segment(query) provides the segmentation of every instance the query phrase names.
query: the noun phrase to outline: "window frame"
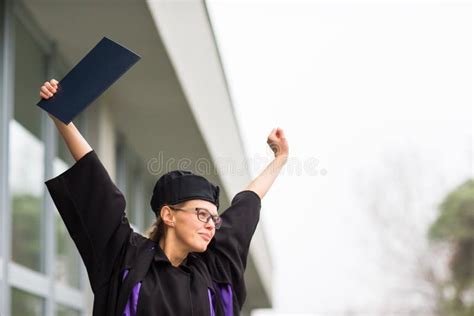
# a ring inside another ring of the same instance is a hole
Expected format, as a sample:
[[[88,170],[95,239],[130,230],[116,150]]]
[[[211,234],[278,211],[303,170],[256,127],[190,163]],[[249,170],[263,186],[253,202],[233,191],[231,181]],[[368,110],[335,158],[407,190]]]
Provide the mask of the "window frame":
[[[51,316],[56,314],[56,309],[58,305],[77,310],[82,316],[87,314],[89,301],[86,283],[87,277],[83,263],[80,259],[80,280],[79,289],[56,281],[54,271],[56,252],[56,233],[55,220],[58,214],[46,188],[43,191],[42,217],[44,217],[41,240],[44,249],[44,272],[37,272],[12,261],[11,254],[12,226],[12,215],[11,194],[9,186],[9,163],[10,121],[14,119],[13,114],[15,103],[14,97],[15,57],[15,23],[21,23],[32,37],[46,59],[46,67],[43,77],[48,78],[57,70],[65,69],[63,60],[57,53],[55,44],[50,40],[36,23],[25,7],[20,2],[11,0],[0,0],[0,93],[0,173],[5,176],[0,177],[0,309],[0,315],[11,315],[12,287],[43,299],[43,311],[45,315]],[[44,178],[49,180],[53,175],[53,161],[57,154],[57,130],[47,114],[42,111],[41,120],[41,142],[45,145],[44,168]],[[84,118],[80,118],[80,123],[84,123]]]

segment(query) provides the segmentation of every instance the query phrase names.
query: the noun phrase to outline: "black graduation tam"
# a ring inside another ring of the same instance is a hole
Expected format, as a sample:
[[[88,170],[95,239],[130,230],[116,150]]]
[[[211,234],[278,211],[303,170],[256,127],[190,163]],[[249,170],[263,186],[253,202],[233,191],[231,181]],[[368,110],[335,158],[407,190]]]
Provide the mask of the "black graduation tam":
[[[156,183],[153,191],[153,195],[150,204],[153,211],[158,217],[162,206],[165,205],[171,205],[181,203],[188,200],[199,199],[209,201],[219,207],[219,186],[213,184],[203,177],[198,175],[196,175],[189,171],[180,170],[176,170],[167,173],[161,176]]]

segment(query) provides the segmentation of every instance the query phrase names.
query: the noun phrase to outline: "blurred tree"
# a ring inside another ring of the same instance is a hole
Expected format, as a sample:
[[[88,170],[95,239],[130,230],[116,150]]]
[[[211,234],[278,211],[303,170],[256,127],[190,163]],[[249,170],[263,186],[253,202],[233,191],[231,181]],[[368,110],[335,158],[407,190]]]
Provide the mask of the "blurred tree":
[[[379,280],[384,291],[378,292],[380,315],[395,315],[402,310],[404,315],[414,315],[447,316],[440,313],[438,304],[442,291],[442,283],[444,272],[438,267],[443,266],[447,256],[445,247],[430,245],[427,235],[430,225],[437,214],[438,197],[444,195],[448,186],[442,172],[428,168],[422,156],[415,150],[399,150],[383,152],[377,164],[370,164],[370,170],[361,170],[354,179],[354,185],[358,190],[363,215],[367,216],[371,229],[367,233],[367,247],[372,255],[370,262],[385,276]]]
[[[470,316],[474,315],[474,180],[470,179],[458,187],[446,196],[440,206],[440,213],[438,217],[430,227],[429,234],[430,239],[436,242],[447,242],[452,248],[452,252],[449,264],[451,275],[444,285],[446,295],[442,295],[440,307],[445,315],[456,316]]]

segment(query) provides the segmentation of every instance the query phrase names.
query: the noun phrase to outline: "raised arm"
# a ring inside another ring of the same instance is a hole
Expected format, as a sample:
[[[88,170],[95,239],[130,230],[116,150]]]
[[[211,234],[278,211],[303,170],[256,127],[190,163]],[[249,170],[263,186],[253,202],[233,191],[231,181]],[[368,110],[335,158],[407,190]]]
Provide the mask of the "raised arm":
[[[267,143],[270,147],[274,153],[275,157],[270,164],[266,167],[262,173],[258,176],[247,186],[246,190],[250,190],[253,191],[259,195],[260,199],[262,199],[268,191],[283,167],[286,163],[288,158],[289,149],[288,144],[282,129],[277,128],[272,130],[269,136],[268,135]]]
[[[59,132],[62,136],[73,158],[77,161],[81,158],[93,149],[91,147],[81,134],[72,122],[67,125],[62,122],[52,115],[50,113],[49,115],[53,120]],[[54,96],[59,88],[58,81],[54,79],[45,82],[41,88],[40,93],[40,97],[47,99]]]

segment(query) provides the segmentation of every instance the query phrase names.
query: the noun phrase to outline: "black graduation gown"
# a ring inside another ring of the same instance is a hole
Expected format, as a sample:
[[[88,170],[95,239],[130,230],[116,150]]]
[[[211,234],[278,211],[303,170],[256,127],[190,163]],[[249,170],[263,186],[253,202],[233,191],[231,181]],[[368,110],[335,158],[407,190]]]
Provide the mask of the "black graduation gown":
[[[62,174],[45,182],[53,200],[84,262],[94,296],[93,315],[163,315],[226,316],[239,314],[246,297],[244,277],[250,242],[259,220],[261,200],[254,191],[244,190],[235,195],[229,208],[222,213],[223,224],[217,232],[204,253],[190,253],[180,267],[173,267],[158,244],[132,231],[124,211],[126,203],[124,196],[114,184],[93,149]]]

